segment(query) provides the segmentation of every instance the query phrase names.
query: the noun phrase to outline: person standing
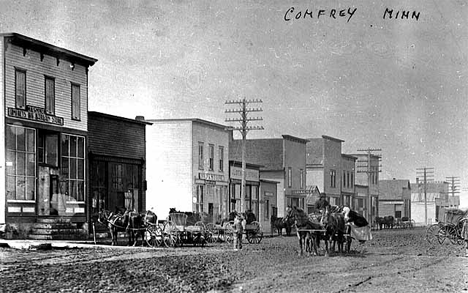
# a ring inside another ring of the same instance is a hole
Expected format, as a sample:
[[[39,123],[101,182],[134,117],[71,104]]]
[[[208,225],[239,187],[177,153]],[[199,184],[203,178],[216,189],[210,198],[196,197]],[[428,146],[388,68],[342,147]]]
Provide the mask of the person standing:
[[[461,232],[461,236],[464,240],[466,245],[465,248],[465,257],[468,257],[468,217],[465,217],[463,220],[462,218],[463,224]]]
[[[234,250],[237,250],[242,249],[242,241],[243,233],[245,225],[246,220],[244,218],[241,213],[237,213],[234,219],[234,227],[235,231],[234,240]]]

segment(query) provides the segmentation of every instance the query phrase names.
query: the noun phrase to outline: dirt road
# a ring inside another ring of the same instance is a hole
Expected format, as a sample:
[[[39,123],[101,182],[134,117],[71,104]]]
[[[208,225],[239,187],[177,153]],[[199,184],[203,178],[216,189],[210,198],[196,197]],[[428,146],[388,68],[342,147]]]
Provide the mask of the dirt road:
[[[298,256],[298,245],[296,237],[282,237],[266,238],[259,244],[245,244],[243,250],[234,252],[228,244],[211,244],[206,248],[194,247],[150,249],[146,248],[86,249],[39,251],[24,251],[1,248],[0,253],[0,292],[211,292],[464,292],[468,291],[468,258],[463,257],[464,251],[462,246],[450,244],[432,245],[424,240],[424,230],[416,228],[411,230],[393,230],[375,231],[373,240],[361,245],[354,243],[351,254],[335,254],[330,257],[320,256]]]

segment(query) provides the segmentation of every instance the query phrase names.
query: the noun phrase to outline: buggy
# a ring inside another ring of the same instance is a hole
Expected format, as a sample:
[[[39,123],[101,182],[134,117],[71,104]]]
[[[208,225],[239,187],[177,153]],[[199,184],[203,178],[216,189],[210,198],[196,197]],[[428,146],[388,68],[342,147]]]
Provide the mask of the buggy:
[[[468,211],[464,211],[459,209],[452,208],[446,210],[444,215],[445,221],[430,225],[426,230],[425,239],[430,243],[437,243],[441,244],[447,241],[453,244],[463,244],[464,240],[462,237],[461,232],[463,225],[463,221],[467,221]]]

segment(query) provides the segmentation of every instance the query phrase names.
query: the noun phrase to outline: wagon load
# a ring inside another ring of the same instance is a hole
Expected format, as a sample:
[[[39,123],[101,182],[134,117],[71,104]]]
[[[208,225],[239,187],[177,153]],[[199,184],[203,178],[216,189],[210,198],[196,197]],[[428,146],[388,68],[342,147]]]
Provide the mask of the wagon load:
[[[439,222],[435,224],[429,226],[426,230],[426,234],[425,239],[430,243],[434,243],[438,242],[440,244],[444,243],[446,240],[453,244],[463,244],[464,240],[461,233],[463,227],[464,221],[468,221],[468,210],[463,210],[455,208],[450,208],[445,210],[444,217],[444,221]]]

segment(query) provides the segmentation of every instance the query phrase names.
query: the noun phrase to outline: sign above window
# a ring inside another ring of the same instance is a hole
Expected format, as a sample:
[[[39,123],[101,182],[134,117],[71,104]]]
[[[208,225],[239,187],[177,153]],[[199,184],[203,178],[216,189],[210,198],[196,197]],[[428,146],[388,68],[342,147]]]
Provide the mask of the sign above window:
[[[13,108],[8,108],[8,116],[11,117],[24,119],[28,120],[41,122],[58,125],[62,126],[64,125],[64,121],[63,117],[59,117],[47,114],[44,108],[41,108],[27,105],[25,110]]]

